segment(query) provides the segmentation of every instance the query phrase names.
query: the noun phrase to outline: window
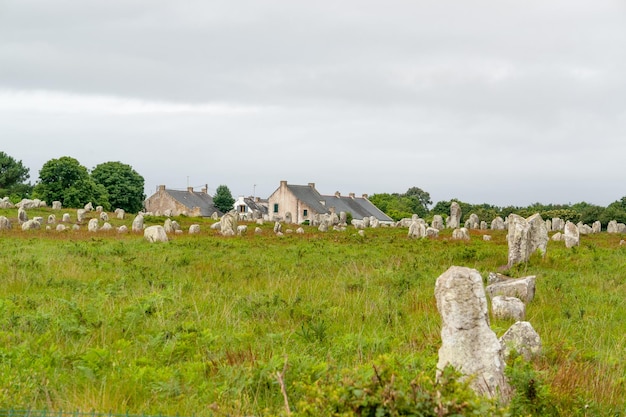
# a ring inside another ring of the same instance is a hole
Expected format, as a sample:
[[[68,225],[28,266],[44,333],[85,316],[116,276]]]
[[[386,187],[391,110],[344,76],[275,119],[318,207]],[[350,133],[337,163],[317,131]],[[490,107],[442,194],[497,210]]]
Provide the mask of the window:
[[[307,217],[308,215],[308,211],[309,210],[305,209],[303,211],[303,217]]]
[[[278,205],[276,202],[274,205],[273,211],[274,213],[278,213]]]

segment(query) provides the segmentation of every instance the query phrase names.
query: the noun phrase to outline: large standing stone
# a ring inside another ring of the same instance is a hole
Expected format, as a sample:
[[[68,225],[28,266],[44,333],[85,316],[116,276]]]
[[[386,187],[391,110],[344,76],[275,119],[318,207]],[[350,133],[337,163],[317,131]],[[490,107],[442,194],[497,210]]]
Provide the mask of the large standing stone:
[[[566,248],[570,248],[574,246],[578,246],[580,242],[580,231],[578,227],[573,223],[568,221],[565,225],[564,232],[564,239]]]
[[[232,213],[227,213],[222,216],[220,221],[221,227],[220,231],[223,236],[233,236],[236,234],[237,224],[237,220],[236,216]]]
[[[114,213],[115,213],[117,219],[123,220],[125,216],[125,212],[123,209],[119,208],[117,208]]]
[[[479,217],[475,213],[471,213],[467,222],[466,223],[466,228],[471,229],[479,229],[480,225],[480,221]]]
[[[30,230],[37,230],[41,228],[41,224],[37,221],[33,219],[34,220],[27,220],[26,222],[22,223],[21,227],[23,231]]]
[[[529,322],[525,321],[518,321],[510,327],[500,339],[499,338],[503,351],[503,355],[506,361],[508,359],[513,350],[522,355],[526,360],[530,360],[540,352],[542,348],[542,343],[540,337]]]
[[[151,243],[160,242],[168,242],[168,237],[163,226],[157,225],[147,227],[144,231],[144,239]]]
[[[495,334],[489,326],[487,303],[482,278],[477,270],[463,267],[452,266],[437,279],[435,289],[437,307],[443,321],[441,331],[442,345],[439,351],[438,370],[442,370],[449,363],[470,379],[470,387],[479,394],[492,397],[499,396],[504,400],[508,400],[511,390],[504,376],[504,363],[501,356],[501,346]]]
[[[71,221],[71,217],[69,213],[64,213],[62,217],[62,222],[64,222],[66,223]]]
[[[442,216],[440,215],[434,215],[433,218],[432,222],[431,227],[435,228],[441,231],[442,230],[445,228]]]
[[[592,233],[596,234],[601,232],[601,227],[602,229],[601,222],[599,221],[594,221],[592,225]]]
[[[61,201],[53,201],[52,204],[52,209],[55,210],[60,210],[62,209],[62,205]]]
[[[447,220],[447,227],[450,228],[455,229],[459,228],[460,224],[460,221],[462,214],[461,208],[457,202],[452,202],[450,208],[450,215]]]
[[[516,214],[510,214],[508,218],[508,232],[507,236],[508,244],[508,266],[510,267],[517,263],[527,262],[532,254],[538,250],[544,256],[547,249],[548,235],[545,223],[541,218],[541,216],[537,213],[526,219]]]
[[[168,217],[165,221],[163,226],[166,233],[173,233],[174,231],[172,227],[172,220],[169,218]]]
[[[503,218],[499,216],[495,218],[494,218],[491,223],[491,229],[494,230],[503,230],[505,229],[504,220],[502,219]]]
[[[99,225],[98,224],[98,219],[96,218],[92,218],[94,219],[90,219],[88,223],[88,231],[91,232],[97,232],[98,230]]]
[[[49,224],[55,224],[56,222],[56,216],[54,214],[50,214],[48,217],[47,222]]]
[[[100,211],[100,220],[104,221],[102,222],[107,222],[109,221],[109,217],[107,212],[102,211],[101,213]]]
[[[77,222],[81,223],[85,220],[85,216],[87,212],[85,209],[77,209]]]
[[[616,220],[612,220],[608,222],[607,229],[607,233],[618,233],[618,224]]]
[[[408,232],[408,237],[411,238],[421,238],[426,236],[426,229],[424,224],[420,222],[416,221],[413,221],[410,226]]]
[[[144,219],[143,215],[141,213],[137,214],[132,223],[131,230],[134,232],[139,232],[143,231],[144,227]]]

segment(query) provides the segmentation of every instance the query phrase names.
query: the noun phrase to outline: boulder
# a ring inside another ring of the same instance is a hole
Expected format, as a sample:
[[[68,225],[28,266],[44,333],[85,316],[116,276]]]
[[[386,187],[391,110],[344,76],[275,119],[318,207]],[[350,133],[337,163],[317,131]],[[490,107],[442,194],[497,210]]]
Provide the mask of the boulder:
[[[470,237],[469,232],[467,228],[463,227],[463,228],[453,230],[452,237],[452,239],[457,240],[470,240]]]
[[[125,225],[123,225],[118,228],[117,227],[117,232],[120,233],[127,233],[128,231],[128,227]]]
[[[144,233],[144,239],[151,243],[162,242],[167,242],[168,238],[166,233],[164,227],[159,225],[149,226],[149,227],[145,228]]]
[[[434,215],[433,218],[431,226],[434,228],[439,230],[440,231],[444,229],[445,227],[443,219],[441,215]]]
[[[100,229],[100,230],[105,232],[110,231],[114,228],[112,226],[110,223],[106,222],[105,222]]]
[[[37,221],[33,219],[34,220],[28,220],[23,223],[22,223],[21,227],[23,231],[32,230],[37,230],[41,228],[41,224]]]
[[[565,225],[564,232],[564,239],[566,248],[570,248],[574,246],[579,246],[580,240],[580,232],[578,227],[573,223],[568,221]]]
[[[0,230],[10,230],[12,227],[12,225],[10,221],[7,217],[3,216],[0,216]]]
[[[417,221],[413,221],[410,226],[408,232],[408,237],[411,238],[421,238],[426,236],[426,229],[423,223]]]
[[[24,208],[23,207],[19,207],[18,210],[18,223],[21,224],[26,223],[24,222],[28,221],[28,216]]]
[[[138,213],[134,219],[131,226],[131,230],[134,232],[139,232],[143,231],[144,227],[144,218],[142,214]]]
[[[529,322],[525,321],[518,321],[509,328],[499,340],[502,347],[504,360],[508,360],[512,352],[515,351],[522,356],[526,361],[530,360],[541,352],[542,344],[540,337]]]
[[[61,232],[65,231],[66,229],[67,231],[67,227],[63,224],[58,224],[56,227],[56,231]]]
[[[221,226],[220,233],[224,236],[233,236],[236,234],[237,226],[237,218],[234,213],[230,212],[223,215],[220,221]]]
[[[100,220],[104,221],[102,222],[107,222],[109,221],[109,217],[107,212],[102,211],[101,213],[100,211]]]
[[[488,280],[489,285],[485,289],[492,299],[498,295],[518,298],[526,303],[533,300],[535,293],[536,276],[529,276],[521,278],[511,278],[500,274],[490,273]]]
[[[508,232],[507,236],[508,246],[508,262],[507,266],[510,267],[517,263],[527,262],[532,254],[538,251],[544,256],[547,249],[548,235],[545,222],[542,220],[541,216],[537,213],[526,219],[516,214],[510,214],[508,218]]]
[[[240,236],[245,235],[247,232],[247,225],[238,225],[237,228],[237,235]]]
[[[88,231],[91,232],[97,232],[99,226],[97,217],[92,219],[90,219],[88,223]]]
[[[196,234],[200,233],[200,226],[197,224],[193,224],[189,226],[188,234]]]
[[[458,203],[453,201],[450,206],[450,215],[447,220],[447,227],[449,228],[456,229],[460,227],[460,221],[462,214],[462,212],[459,204]]]
[[[71,221],[71,217],[69,213],[64,213],[62,217],[62,222],[66,223]]]
[[[437,307],[442,319],[441,336],[442,340],[437,367],[439,376],[442,369],[447,365],[452,365],[469,379],[470,386],[477,394],[492,397],[499,397],[505,401],[510,397],[511,389],[504,376],[505,364],[501,356],[502,347],[495,334],[489,326],[487,303],[481,275],[475,269],[453,266],[437,278],[435,289]]]
[[[55,224],[56,222],[56,216],[54,214],[50,214],[48,217],[47,222],[49,224]]]
[[[517,321],[524,320],[526,312],[525,305],[523,301],[516,297],[511,297],[499,295],[491,298],[492,306],[492,313],[495,318],[502,319],[513,319]]]
[[[52,204],[52,209],[55,210],[60,210],[62,209],[62,205],[61,201],[53,201]]]
[[[125,212],[123,209],[119,208],[117,208],[114,213],[115,213],[117,219],[122,220],[125,218]]]

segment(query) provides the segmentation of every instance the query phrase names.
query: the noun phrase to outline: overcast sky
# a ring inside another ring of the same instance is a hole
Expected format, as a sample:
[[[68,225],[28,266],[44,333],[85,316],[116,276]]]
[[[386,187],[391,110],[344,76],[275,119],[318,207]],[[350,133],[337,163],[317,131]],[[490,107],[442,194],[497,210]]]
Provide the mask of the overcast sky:
[[[363,0],[317,1],[280,0],[168,1],[0,0],[0,149],[28,166],[34,184],[45,161],[70,155],[90,170],[102,162],[119,161],[130,165],[145,178],[148,196],[162,183],[171,188],[208,185],[210,194],[223,183],[234,195],[270,196],[282,179],[294,184],[314,183],[322,194],[402,193],[414,185],[430,193],[433,202],[457,198],[466,202],[524,206],[534,203],[574,203],[583,201],[604,206],[626,195],[626,2],[622,0],[495,0],[477,1]]]

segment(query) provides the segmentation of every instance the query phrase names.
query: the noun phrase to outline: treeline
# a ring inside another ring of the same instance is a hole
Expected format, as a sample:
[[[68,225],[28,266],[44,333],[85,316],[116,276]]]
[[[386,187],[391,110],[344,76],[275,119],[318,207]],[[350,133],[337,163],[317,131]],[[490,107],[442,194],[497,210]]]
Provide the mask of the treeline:
[[[481,221],[489,223],[498,216],[505,218],[512,213],[527,217],[538,212],[545,219],[559,218],[576,223],[580,222],[591,225],[594,221],[600,221],[604,228],[612,219],[622,223],[626,223],[626,196],[604,207],[583,202],[572,204],[549,204],[535,203],[526,207],[511,206],[501,207],[485,203],[481,204],[471,204],[455,199],[448,201],[440,201],[430,208],[432,204],[429,193],[417,187],[411,187],[404,194],[396,193],[390,194],[386,193],[374,194],[369,197],[370,201],[394,220],[411,217],[414,213],[427,220],[432,220],[433,215],[449,216],[451,202],[455,201],[460,205],[462,212],[461,224],[465,222],[472,213],[477,215]]]
[[[101,206],[106,210],[120,208],[133,213],[141,210],[145,199],[144,188],[144,178],[135,171],[130,165],[119,162],[106,162],[98,165],[90,171],[74,158],[65,156],[47,161],[39,172],[39,181],[34,185],[25,182],[30,178],[29,169],[20,161],[0,151],[0,196],[9,196],[10,200],[15,203],[24,198],[39,199],[47,202],[60,201],[64,207],[78,208],[89,202]]]

